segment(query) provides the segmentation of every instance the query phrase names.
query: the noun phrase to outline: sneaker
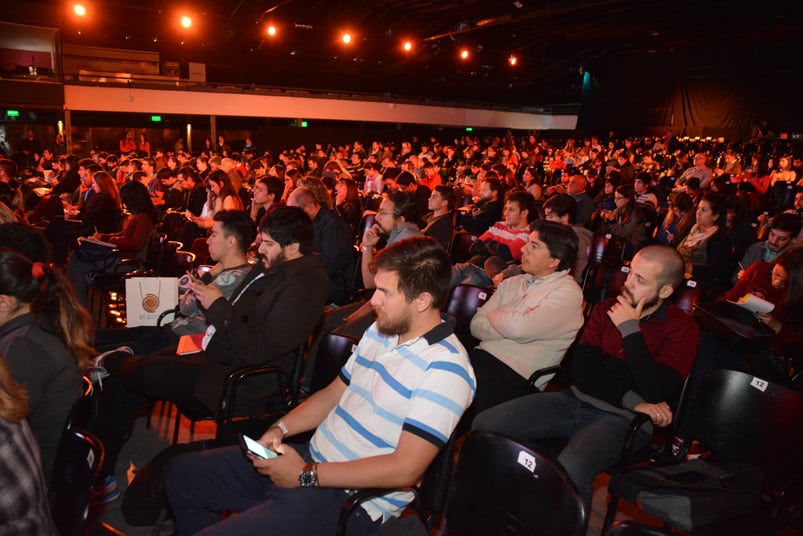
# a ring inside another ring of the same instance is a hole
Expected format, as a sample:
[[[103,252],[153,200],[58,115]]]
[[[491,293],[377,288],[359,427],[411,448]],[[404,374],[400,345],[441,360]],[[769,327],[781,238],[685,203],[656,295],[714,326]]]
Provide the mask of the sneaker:
[[[95,484],[92,489],[90,501],[93,504],[100,504],[112,502],[121,496],[115,477],[112,475],[107,475],[102,481]]]

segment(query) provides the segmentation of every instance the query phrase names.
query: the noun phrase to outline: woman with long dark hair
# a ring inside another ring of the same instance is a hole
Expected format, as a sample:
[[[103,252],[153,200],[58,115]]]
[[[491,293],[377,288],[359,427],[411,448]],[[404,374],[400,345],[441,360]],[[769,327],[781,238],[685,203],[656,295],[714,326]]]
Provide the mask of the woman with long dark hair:
[[[208,229],[212,227],[214,215],[223,210],[243,210],[242,201],[232,184],[231,180],[226,172],[219,169],[210,174],[207,179],[208,186],[207,191],[207,201],[200,217],[192,217],[191,221],[201,228]]]
[[[6,357],[15,380],[25,387],[29,395],[31,427],[40,447],[45,476],[50,474],[61,434],[70,410],[81,394],[81,372],[87,368],[94,351],[91,345],[91,323],[88,313],[78,302],[70,286],[60,273],[48,265],[31,261],[15,251],[0,248],[0,352]]]
[[[362,208],[359,196],[359,189],[357,184],[353,179],[347,178],[340,178],[336,184],[336,197],[335,202],[337,211],[350,227],[354,231],[362,215]]]
[[[94,173],[91,187],[95,193],[89,199],[81,215],[81,219],[84,223],[83,228],[90,233],[95,232],[111,233],[116,232],[115,226],[119,221],[119,217],[122,206],[120,195],[116,182],[110,174],[104,171]]]
[[[698,204],[696,215],[696,222],[691,228],[686,236],[677,247],[678,252],[682,255],[686,264],[686,273],[698,281],[709,284],[714,291],[723,291],[730,287],[730,279],[735,269],[735,263],[733,258],[731,241],[726,232],[726,204],[724,198],[716,194],[708,193],[703,196]]]

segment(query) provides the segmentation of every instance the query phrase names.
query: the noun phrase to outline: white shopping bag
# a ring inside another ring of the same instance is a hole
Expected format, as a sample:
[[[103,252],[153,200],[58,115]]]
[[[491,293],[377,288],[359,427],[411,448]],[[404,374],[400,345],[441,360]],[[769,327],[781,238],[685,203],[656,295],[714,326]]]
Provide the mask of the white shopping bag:
[[[172,277],[131,277],[126,280],[126,305],[127,327],[144,326],[156,326],[158,318],[162,312],[173,309],[178,302],[178,278]]]

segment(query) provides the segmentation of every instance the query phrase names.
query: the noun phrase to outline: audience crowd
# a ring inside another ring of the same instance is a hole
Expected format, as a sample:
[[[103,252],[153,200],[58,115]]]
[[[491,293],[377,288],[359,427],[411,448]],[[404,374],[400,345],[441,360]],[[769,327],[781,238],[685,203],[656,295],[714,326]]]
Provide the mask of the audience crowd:
[[[80,372],[106,384],[94,431],[108,448],[95,500],[116,499],[115,464],[137,412],[148,400],[172,400],[191,413],[214,413],[228,373],[243,365],[269,363],[291,373],[297,348],[312,339],[304,377],[314,372],[317,344],[326,332],[346,333],[361,341],[337,378],[267,430],[259,442],[284,455],[267,461],[228,450],[182,457],[167,469],[167,493],[181,535],[218,523],[220,511],[241,511],[208,529],[210,533],[239,533],[264,523],[283,523],[309,533],[331,533],[346,489],[403,486],[415,482],[450,436],[475,428],[493,429],[528,442],[558,437],[569,441],[557,457],[588,504],[594,477],[617,460],[630,418],[640,412],[650,417],[635,442],[646,445],[653,429],[671,426],[683,381],[719,366],[755,371],[768,379],[783,381],[783,359],[803,344],[803,232],[803,149],[789,140],[760,138],[741,142],[666,136],[629,138],[466,135],[448,142],[431,138],[289,148],[275,154],[258,151],[251,137],[234,144],[220,136],[192,155],[180,139],[173,148],[156,147],[143,135],[125,132],[116,151],[93,151],[83,158],[39,146],[22,159],[0,158],[0,349],[14,379],[0,378],[7,389],[26,388],[29,428],[15,414],[0,421],[20,446],[36,441],[42,454],[25,462],[39,465],[47,483],[67,410],[81,394]],[[182,287],[181,317],[166,328],[99,330],[93,337],[84,307],[93,308],[86,291],[96,275],[133,269],[123,258],[144,261],[154,232],[196,254],[196,265],[211,265],[209,274],[192,273]],[[768,346],[745,354],[727,342],[731,335],[698,323],[674,301],[691,280],[702,304],[718,304],[718,314],[729,315],[729,304],[757,296],[776,307],[749,320],[775,336]],[[449,290],[462,283],[482,287],[489,297],[471,318],[466,338],[445,315]],[[392,493],[367,502],[353,525],[365,534],[411,502],[406,493]],[[566,372],[554,378],[566,388],[548,394],[550,375],[531,382],[532,373],[562,362]],[[176,347],[184,337],[196,337],[200,352],[177,358]],[[239,401],[244,406],[278,387],[266,381]],[[627,276],[614,293],[598,293],[623,265]],[[284,437],[315,430],[309,444],[285,445]],[[283,489],[301,486],[334,491],[300,495]],[[3,466],[22,455],[4,455]]]

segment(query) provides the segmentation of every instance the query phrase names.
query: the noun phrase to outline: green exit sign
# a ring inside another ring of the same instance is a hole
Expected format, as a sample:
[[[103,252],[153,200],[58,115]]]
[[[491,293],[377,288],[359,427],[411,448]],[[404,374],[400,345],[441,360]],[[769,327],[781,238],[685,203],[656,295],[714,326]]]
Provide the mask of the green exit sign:
[[[467,132],[471,132],[473,131],[473,127],[466,127],[465,131]]]
[[[7,110],[6,115],[8,117],[19,117],[19,111],[17,110]]]
[[[159,115],[152,115],[151,117],[151,121],[154,122],[160,122],[162,121],[162,117]]]

